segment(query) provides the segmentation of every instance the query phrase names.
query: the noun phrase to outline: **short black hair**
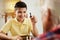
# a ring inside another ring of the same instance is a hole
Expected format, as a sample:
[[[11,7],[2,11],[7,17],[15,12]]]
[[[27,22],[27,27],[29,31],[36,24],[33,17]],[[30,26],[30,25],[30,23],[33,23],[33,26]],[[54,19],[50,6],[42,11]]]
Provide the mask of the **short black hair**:
[[[23,1],[18,1],[15,5],[14,9],[15,8],[26,8],[27,10],[27,6],[26,3],[22,2]]]

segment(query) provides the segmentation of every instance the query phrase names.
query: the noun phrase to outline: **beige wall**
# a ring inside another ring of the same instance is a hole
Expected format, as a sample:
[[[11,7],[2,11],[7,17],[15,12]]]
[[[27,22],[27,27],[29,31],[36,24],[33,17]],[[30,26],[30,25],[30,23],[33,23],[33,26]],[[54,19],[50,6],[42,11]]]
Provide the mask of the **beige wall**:
[[[4,4],[3,0],[0,0],[0,29],[4,23],[4,17],[3,19],[1,15],[4,14]]]
[[[54,14],[58,16],[59,14],[60,16],[60,0],[45,0],[45,5],[50,8],[51,8]]]
[[[40,6],[40,0],[21,0],[23,1],[27,4],[28,10],[27,9],[28,16],[31,11],[31,14],[35,16],[37,19],[36,18],[37,22],[36,26],[39,32],[39,34],[42,34],[43,33],[43,29],[41,19]]]

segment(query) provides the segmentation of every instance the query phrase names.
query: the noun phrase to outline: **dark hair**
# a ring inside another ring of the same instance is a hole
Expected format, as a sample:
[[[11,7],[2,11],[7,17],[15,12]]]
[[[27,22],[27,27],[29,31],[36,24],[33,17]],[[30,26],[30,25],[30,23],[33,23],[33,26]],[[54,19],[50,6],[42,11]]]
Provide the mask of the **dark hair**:
[[[20,1],[16,3],[14,8],[26,8],[27,10],[27,6],[24,2]]]

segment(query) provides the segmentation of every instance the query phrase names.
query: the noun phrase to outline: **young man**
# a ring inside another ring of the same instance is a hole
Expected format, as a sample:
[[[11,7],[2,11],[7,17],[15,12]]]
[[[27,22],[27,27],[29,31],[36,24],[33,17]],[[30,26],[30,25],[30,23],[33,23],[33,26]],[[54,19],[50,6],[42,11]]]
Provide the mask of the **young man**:
[[[37,36],[38,33],[36,28],[35,25],[36,23],[35,17],[33,16],[33,17],[30,17],[30,19],[26,18],[27,5],[24,2],[20,1],[15,4],[15,14],[16,14],[16,17],[13,19],[10,20],[4,25],[3,28],[1,29],[0,36],[1,39],[8,39],[8,40],[13,40],[13,39],[21,39],[21,36],[29,35],[31,31],[34,36]],[[12,35],[12,37],[9,37],[4,34],[8,33],[8,31],[10,31]],[[31,20],[30,20],[31,19]]]

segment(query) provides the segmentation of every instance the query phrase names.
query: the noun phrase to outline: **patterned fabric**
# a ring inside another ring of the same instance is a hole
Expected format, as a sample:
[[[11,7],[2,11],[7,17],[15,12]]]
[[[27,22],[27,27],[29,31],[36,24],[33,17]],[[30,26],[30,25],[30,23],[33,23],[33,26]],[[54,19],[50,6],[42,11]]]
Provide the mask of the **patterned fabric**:
[[[33,40],[60,40],[60,34],[56,34],[52,33],[49,32],[49,33],[41,35],[38,37]]]
[[[51,32],[45,33],[35,38],[34,40],[60,40],[60,28],[55,28],[57,29],[53,28],[55,29],[50,31]]]
[[[39,36],[40,40],[60,40],[60,34],[48,33],[47,34],[41,37],[40,38]]]

